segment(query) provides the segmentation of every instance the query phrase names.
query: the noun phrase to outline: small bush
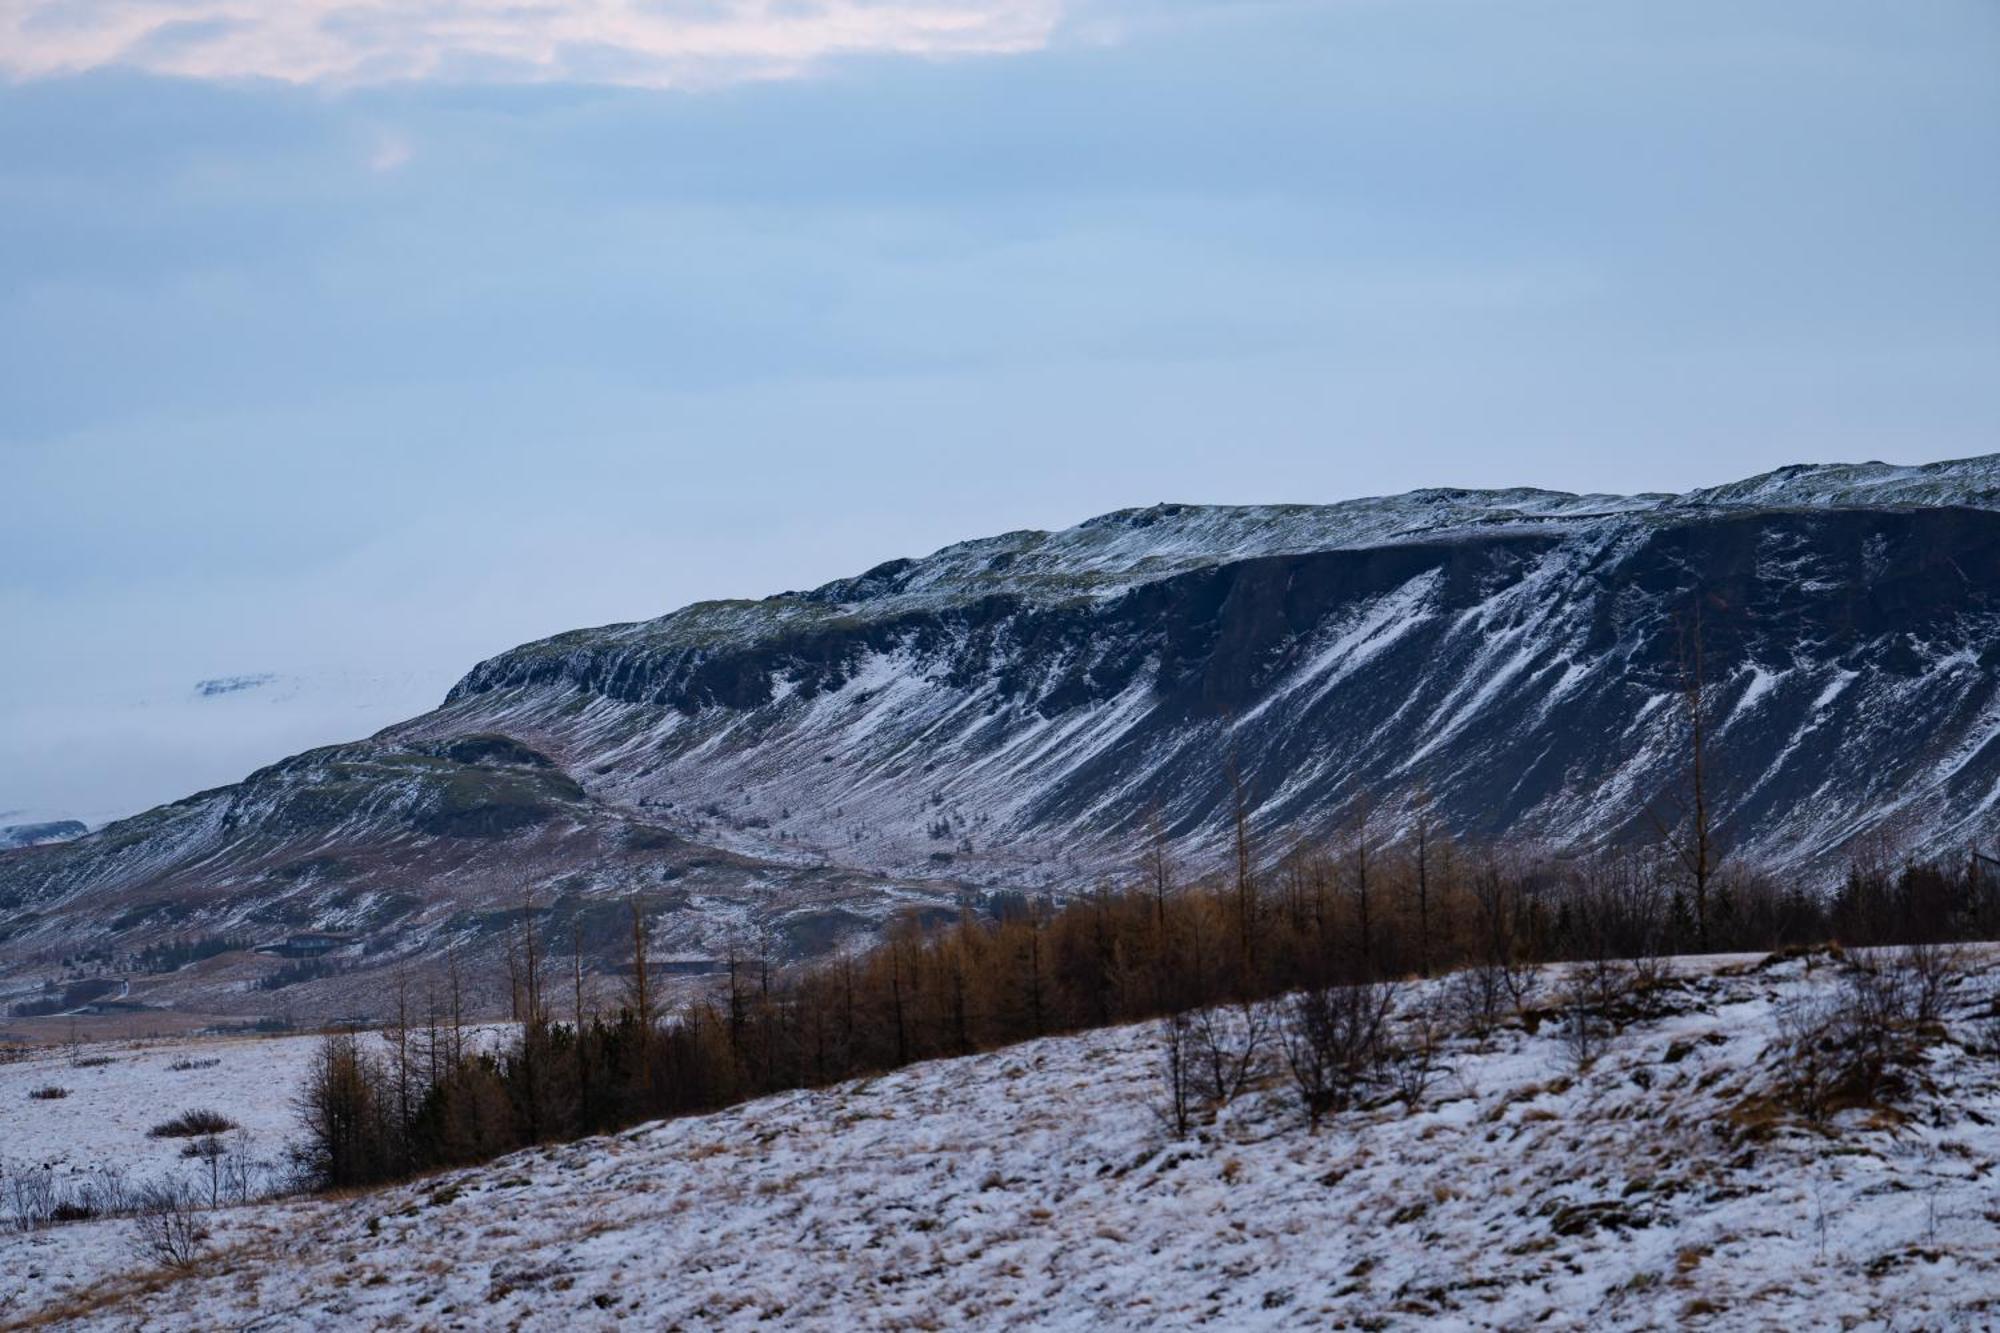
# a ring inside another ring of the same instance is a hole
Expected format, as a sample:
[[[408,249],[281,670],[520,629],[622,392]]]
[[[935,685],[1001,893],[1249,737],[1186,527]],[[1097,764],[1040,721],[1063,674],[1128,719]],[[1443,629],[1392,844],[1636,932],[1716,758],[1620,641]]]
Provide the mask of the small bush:
[[[155,1184],[140,1196],[136,1221],[135,1247],[141,1257],[167,1268],[186,1272],[198,1266],[209,1234],[201,1222],[198,1200],[192,1188],[184,1182],[177,1180]]]
[[[1964,979],[1969,970],[1964,951],[1954,944],[1917,944],[1904,948],[1892,965],[1904,977],[1910,996],[1911,1018],[1920,1023],[1936,1022],[1943,1017],[1950,991]]]
[[[1774,1052],[1786,1100],[1810,1123],[1823,1126],[1838,1109],[1884,1104],[1907,1090],[1907,1080],[1898,1070],[1921,1050],[1924,1028],[1941,1018],[1948,990],[1956,986],[1966,971],[1960,952],[1947,946],[1915,946],[1894,955],[1854,956],[1846,962],[1832,994],[1804,996],[1779,1007]]]
[[[51,1084],[33,1089],[28,1094],[31,1099],[49,1101],[65,1098],[69,1095],[69,1089],[58,1085]]]
[[[1564,1018],[1563,1042],[1571,1064],[1579,1071],[1589,1068],[1605,1050],[1618,1030],[1618,1016],[1629,1003],[1633,987],[1630,971],[1619,962],[1602,959],[1573,965],[1564,975],[1558,986],[1557,999]]]
[[[1445,1002],[1456,1024],[1482,1045],[1506,1017],[1510,1004],[1504,969],[1491,963],[1466,967],[1452,974],[1445,982]]]
[[[235,1123],[218,1112],[208,1109],[191,1109],[172,1119],[154,1126],[148,1133],[152,1138],[189,1138],[221,1134],[235,1128]]]
[[[220,1063],[220,1059],[216,1056],[206,1058],[184,1058],[173,1061],[169,1066],[170,1070],[176,1072],[186,1072],[217,1067]]]
[[[114,1057],[105,1055],[93,1055],[89,1056],[79,1056],[72,1061],[73,1068],[95,1068],[104,1067],[115,1063]]]
[[[1347,1109],[1371,1080],[1380,1076],[1384,1065],[1388,1019],[1395,1003],[1395,987],[1385,983],[1308,987],[1289,999],[1279,1033],[1289,1069],[1311,1126],[1316,1127],[1322,1115]],[[1422,1081],[1428,1081],[1428,1057]],[[1411,1095],[1421,1096],[1421,1083]]]

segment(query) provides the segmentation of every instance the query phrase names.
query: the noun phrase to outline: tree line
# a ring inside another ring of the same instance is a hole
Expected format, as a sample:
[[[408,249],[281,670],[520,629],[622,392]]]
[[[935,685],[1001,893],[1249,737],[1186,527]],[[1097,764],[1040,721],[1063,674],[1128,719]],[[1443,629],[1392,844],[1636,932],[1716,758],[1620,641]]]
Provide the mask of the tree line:
[[[955,923],[925,931],[913,916],[893,921],[875,947],[793,967],[732,949],[724,973],[678,1004],[664,1004],[649,960],[646,920],[634,905],[621,993],[613,1006],[591,1003],[581,940],[556,938],[541,915],[524,910],[508,953],[507,980],[517,1024],[496,1046],[473,1035],[457,963],[419,995],[399,985],[392,1023],[380,1035],[331,1034],[317,1050],[298,1104],[305,1131],[298,1166],[319,1187],[364,1186],[481,1160],[524,1146],[616,1130],[647,1119],[712,1110],[746,1099],[1054,1034],[1163,1017],[1170,1062],[1182,1038],[1187,1081],[1228,1085],[1226,1047],[1197,1027],[1212,1010],[1288,995],[1297,1020],[1285,1033],[1296,1072],[1336,1105],[1343,1054],[1369,1046],[1382,982],[1459,972],[1459,990],[1485,992],[1495,1013],[1519,1001],[1534,969],[1558,961],[1654,960],[1680,952],[1772,950],[1832,940],[1859,946],[2000,937],[2000,877],[1974,856],[1963,863],[1858,861],[1831,896],[1730,866],[1707,867],[1697,884],[1671,849],[1569,858],[1458,844],[1423,817],[1394,842],[1375,836],[1365,809],[1339,838],[1299,845],[1272,862],[1256,855],[1244,820],[1226,873],[1184,880],[1159,839],[1131,877],[1063,900],[1004,893],[964,907]]]

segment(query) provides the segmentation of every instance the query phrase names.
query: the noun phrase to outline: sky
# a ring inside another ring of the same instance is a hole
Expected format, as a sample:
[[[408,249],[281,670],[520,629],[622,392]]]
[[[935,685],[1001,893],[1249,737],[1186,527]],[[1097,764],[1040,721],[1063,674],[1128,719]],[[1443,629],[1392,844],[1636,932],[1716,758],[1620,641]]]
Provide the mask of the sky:
[[[543,634],[817,583],[962,539],[1159,501],[1326,501],[1437,484],[1674,491],[1801,461],[1925,461],[2000,450],[2000,12],[1993,0],[1517,0],[0,0],[0,818],[112,818],[425,709],[474,661]],[[203,699],[198,680],[267,673],[272,685]]]

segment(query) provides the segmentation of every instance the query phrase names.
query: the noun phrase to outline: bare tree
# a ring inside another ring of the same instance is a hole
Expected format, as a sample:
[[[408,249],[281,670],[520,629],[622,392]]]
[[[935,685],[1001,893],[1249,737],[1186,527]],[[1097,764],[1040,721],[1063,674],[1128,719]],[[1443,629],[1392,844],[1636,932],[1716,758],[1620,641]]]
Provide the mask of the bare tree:
[[[1369,826],[1372,813],[1372,802],[1364,791],[1357,798],[1350,851],[1351,885],[1361,978],[1373,981],[1375,973],[1375,927],[1371,880],[1371,837]]]
[[[1709,710],[1706,687],[1701,602],[1697,596],[1691,616],[1680,621],[1680,654],[1679,692],[1687,739],[1684,787],[1667,793],[1674,809],[1670,818],[1650,808],[1648,814],[1691,886],[1698,950],[1707,953],[1711,948],[1713,907],[1712,890],[1722,856],[1712,825],[1708,756]]]
[[[1838,1009],[1827,997],[1813,992],[1777,1005],[1774,1014],[1776,1035],[1769,1048],[1786,1099],[1811,1125],[1822,1125],[1830,1113],[1834,1096],[1846,1070],[1838,1049]]]
[[[1185,1012],[1174,1012],[1159,1020],[1162,1054],[1160,1070],[1165,1087],[1166,1101],[1159,1111],[1162,1119],[1177,1137],[1185,1137],[1189,1130],[1194,1107],[1195,1059],[1195,1040],[1192,1018]]]
[[[1418,912],[1418,942],[1420,975],[1426,980],[1432,976],[1430,905],[1429,852],[1433,828],[1429,793],[1419,790],[1415,834],[1415,889]]]
[[[1156,806],[1148,813],[1148,849],[1142,867],[1152,895],[1156,927],[1163,930],[1166,923],[1166,904],[1172,889],[1172,869],[1158,807]]]
[[[1500,1025],[1510,1003],[1504,968],[1489,961],[1482,961],[1470,965],[1451,974],[1445,981],[1445,1001],[1457,1023],[1483,1045]]]
[[[1564,1018],[1563,1041],[1572,1065],[1580,1071],[1591,1066],[1609,1044],[1618,1027],[1612,1010],[1629,989],[1629,979],[1616,962],[1598,959],[1572,965],[1564,973],[1556,992]]]
[[[1503,874],[1497,862],[1488,859],[1473,880],[1473,896],[1480,915],[1483,978],[1500,982],[1516,1011],[1523,1010],[1540,983],[1541,974],[1532,953],[1526,901],[1521,885]]]
[[[1254,925],[1256,913],[1256,891],[1250,835],[1248,801],[1233,741],[1228,760],[1228,775],[1231,786],[1234,837],[1236,914],[1238,919],[1240,960],[1246,982],[1254,974],[1255,964],[1254,944]]]
[[[635,897],[630,904],[632,953],[632,963],[628,984],[628,1003],[635,1017],[643,1027],[650,1027],[654,1016],[649,974],[647,924],[639,900]]]

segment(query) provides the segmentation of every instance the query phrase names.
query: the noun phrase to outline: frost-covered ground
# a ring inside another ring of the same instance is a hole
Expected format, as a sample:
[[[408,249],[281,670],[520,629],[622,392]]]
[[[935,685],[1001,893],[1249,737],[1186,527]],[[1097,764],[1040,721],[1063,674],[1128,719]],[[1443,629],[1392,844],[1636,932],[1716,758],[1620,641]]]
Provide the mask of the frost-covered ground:
[[[178,1166],[182,1140],[149,1138],[147,1130],[179,1112],[195,1108],[216,1109],[251,1134],[258,1144],[276,1154],[293,1129],[291,1097],[316,1037],[290,1036],[267,1038],[205,1038],[89,1043],[71,1053],[61,1048],[43,1048],[25,1059],[0,1065],[0,1167],[29,1164],[67,1174],[115,1165],[142,1177]],[[68,1090],[62,1099],[35,1099],[29,1093],[52,1085]],[[0,1200],[0,1218],[8,1212]]]
[[[807,1327],[1509,1327],[1986,1328],[2000,1318],[2000,1063],[1979,1044],[1999,973],[1988,955],[1953,989],[1945,1038],[1926,1047],[1916,1093],[1898,1113],[1846,1112],[1828,1134],[1771,1113],[1777,1006],[1832,980],[1823,961],[1707,960],[1667,994],[1668,1014],[1630,1026],[1592,1067],[1578,1073],[1553,1022],[1504,1030],[1483,1047],[1456,1038],[1448,1065],[1413,1113],[1394,1103],[1343,1113],[1309,1133],[1282,1081],[1275,1078],[1178,1139],[1158,1119],[1157,1032],[1148,1025],[1055,1039],[544,1150],[366,1196],[225,1210],[203,1270],[183,1279],[134,1272],[122,1221],[0,1239],[0,1288],[27,1286],[0,1321],[34,1311],[79,1327]]]
[[[277,1161],[298,1128],[294,1099],[319,1036],[288,1035],[271,1037],[203,1037],[87,1043],[75,1048],[38,1047],[24,1059],[0,1063],[0,1195],[5,1194],[5,1173],[10,1167],[30,1165],[70,1176],[113,1166],[140,1182],[180,1166],[184,1140],[150,1137],[149,1129],[187,1109],[213,1109],[236,1124],[258,1156]],[[497,1041],[511,1029],[504,1023],[469,1028],[469,1041],[476,1045]],[[61,1099],[35,1099],[30,1092],[53,1085],[67,1090]],[[0,1226],[9,1219],[6,1199],[0,1197]]]

